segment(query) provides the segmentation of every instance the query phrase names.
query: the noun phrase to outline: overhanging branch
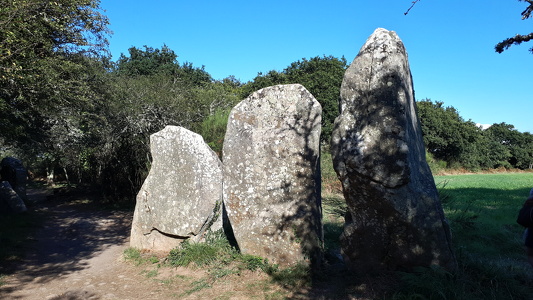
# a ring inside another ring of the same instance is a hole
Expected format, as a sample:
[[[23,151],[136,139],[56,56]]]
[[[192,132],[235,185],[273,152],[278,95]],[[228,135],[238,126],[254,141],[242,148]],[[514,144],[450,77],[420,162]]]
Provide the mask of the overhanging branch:
[[[509,38],[497,44],[495,47],[496,52],[501,53],[513,45],[518,45],[522,43],[523,42],[527,42],[533,39],[533,33],[532,33],[525,35],[521,35],[517,34],[516,36]]]
[[[413,1],[411,6],[409,8],[404,14],[405,15],[407,15],[410,11],[415,5],[416,3],[420,1],[421,0],[417,0]],[[533,1],[533,0],[526,0],[529,1]]]

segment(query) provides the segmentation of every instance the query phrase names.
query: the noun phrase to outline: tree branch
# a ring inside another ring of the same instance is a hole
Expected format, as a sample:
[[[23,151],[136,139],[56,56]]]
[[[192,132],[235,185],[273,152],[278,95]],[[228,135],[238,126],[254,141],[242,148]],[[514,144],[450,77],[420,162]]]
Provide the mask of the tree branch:
[[[495,46],[495,50],[497,53],[501,53],[513,45],[518,45],[523,42],[527,42],[533,40],[533,32],[528,34],[524,35],[517,34],[513,37],[506,39]],[[533,0],[519,0],[521,1],[529,3],[528,7],[521,13],[523,20],[530,18],[531,14],[533,11]],[[531,48],[530,51],[533,52],[533,48]]]
[[[522,43],[523,42],[527,42],[531,40],[533,40],[533,33],[532,33],[525,35],[521,35],[517,34],[516,36],[509,38],[497,44],[495,47],[496,52],[501,53],[508,48],[513,45],[518,45]]]
[[[407,15],[410,11],[415,5],[416,3],[420,1],[421,0],[417,0],[413,1],[411,6],[409,8],[404,14],[405,15]],[[533,0],[524,0],[527,1],[533,1]]]
[[[533,0],[521,0],[529,3],[529,6],[521,13],[522,17],[522,20],[524,20],[530,17],[530,15],[533,11]]]

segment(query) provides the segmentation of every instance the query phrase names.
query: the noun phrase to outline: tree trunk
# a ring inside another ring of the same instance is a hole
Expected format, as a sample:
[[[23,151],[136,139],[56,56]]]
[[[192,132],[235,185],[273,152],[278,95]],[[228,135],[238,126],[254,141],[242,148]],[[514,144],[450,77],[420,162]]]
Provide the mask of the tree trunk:
[[[68,185],[70,185],[70,182],[68,174],[66,167],[63,167],[64,175],[65,173],[65,178],[67,182]]]
[[[47,184],[53,186],[54,186],[54,168],[52,167],[48,167],[47,170]]]

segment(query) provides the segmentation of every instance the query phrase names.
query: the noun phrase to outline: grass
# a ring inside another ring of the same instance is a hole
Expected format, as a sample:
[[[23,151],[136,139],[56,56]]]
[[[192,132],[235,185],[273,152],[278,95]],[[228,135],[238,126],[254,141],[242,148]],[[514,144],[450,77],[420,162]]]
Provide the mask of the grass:
[[[309,283],[310,277],[309,267],[305,265],[300,264],[287,268],[281,268],[277,265],[271,264],[265,259],[255,256],[238,252],[227,240],[222,231],[209,233],[205,243],[194,243],[184,242],[181,247],[172,250],[167,258],[167,264],[171,266],[176,266],[196,268],[202,268],[207,270],[208,276],[192,283],[191,287],[184,294],[189,295],[194,292],[211,287],[216,281],[231,275],[235,275],[240,276],[244,271],[257,272],[263,272],[269,275],[272,281],[281,286],[289,288],[301,287]]]
[[[267,298],[282,299],[289,297],[289,291],[312,299],[315,294],[326,299],[333,298],[341,299],[362,297],[387,300],[422,299],[470,299],[533,299],[533,275],[531,267],[527,263],[520,239],[523,229],[515,222],[516,214],[533,185],[533,173],[501,174],[484,174],[439,176],[435,178],[442,200],[445,213],[451,225],[454,246],[459,266],[458,270],[452,273],[438,267],[420,268],[411,273],[395,272],[373,278],[361,278],[337,269],[325,267],[320,274],[312,274],[306,266],[298,265],[292,268],[282,269],[259,257],[242,254],[232,248],[221,232],[213,234],[204,244],[186,243],[179,249],[174,250],[167,259],[168,265],[207,270],[207,276],[188,283],[188,287],[184,288],[183,296],[204,292],[216,287],[216,283],[243,276],[244,272],[261,272],[268,275],[270,280],[247,288],[260,290],[262,285],[279,288],[274,292],[262,295]],[[341,195],[333,189],[323,195],[324,249],[327,263],[338,262],[339,237],[342,232],[346,205]]]
[[[533,173],[507,173],[505,174],[484,174],[437,176],[435,180],[440,190],[444,211],[451,225],[454,246],[459,266],[458,271],[452,274],[438,268],[421,268],[413,273],[400,273],[404,287],[394,295],[395,299],[533,299],[533,271],[526,261],[521,239],[523,228],[516,223],[516,215],[533,185]]]
[[[437,267],[419,268],[414,272],[408,273],[396,272],[390,277],[396,277],[398,282],[391,280],[385,290],[378,293],[380,299],[475,299],[533,299],[533,271],[527,263],[521,239],[523,228],[515,222],[517,213],[533,185],[533,173],[502,173],[500,174],[480,174],[436,176],[435,180],[442,200],[444,210],[451,227],[453,238],[453,246],[458,260],[459,268],[456,272],[451,273]],[[323,193],[323,203],[325,242],[325,252],[339,248],[338,238],[342,231],[343,221],[342,216],[347,208],[340,193],[327,193]],[[356,297],[359,293],[356,286],[363,279],[353,278],[353,284],[348,283],[332,293],[336,293],[336,297],[343,298]],[[333,283],[327,276],[319,279],[326,285]],[[334,182],[330,175],[329,180],[323,180],[326,184]],[[368,286],[363,293],[368,293]]]

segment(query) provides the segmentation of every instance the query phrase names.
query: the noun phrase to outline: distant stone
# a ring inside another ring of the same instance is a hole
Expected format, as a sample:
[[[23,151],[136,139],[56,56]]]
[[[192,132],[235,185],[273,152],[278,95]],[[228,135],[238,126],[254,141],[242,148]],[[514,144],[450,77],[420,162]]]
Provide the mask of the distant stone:
[[[223,149],[224,173],[224,200],[228,217],[238,245],[242,252],[267,258],[271,262],[286,266],[300,262],[313,263],[319,260],[322,238],[319,148],[321,125],[321,106],[315,99],[301,84],[271,86],[255,92],[236,106],[230,113]]]
[[[202,241],[206,232],[210,229],[214,231],[222,228],[221,214],[222,210],[222,165],[220,160],[199,135],[181,127],[169,126],[150,136],[151,155],[153,159],[150,171],[137,196],[137,201],[133,220],[130,243],[131,247],[154,251],[169,251],[178,246],[185,240]]]
[[[0,181],[0,213],[19,213],[26,212],[27,208],[24,202],[16,192],[12,188],[8,181]]]
[[[340,107],[341,112],[335,123],[331,145],[334,167],[342,183],[344,195],[348,206],[344,231],[341,237],[342,252],[345,260],[352,269],[360,272],[405,269],[421,266],[437,265],[454,270],[456,263],[451,244],[450,231],[444,215],[432,175],[426,161],[422,135],[416,111],[413,85],[406,51],[402,42],[395,32],[378,28],[367,41],[346,72],[341,88]]]
[[[1,180],[8,181],[13,189],[19,196],[23,201],[27,201],[27,190],[26,192],[27,184],[27,175],[28,173],[26,169],[23,165],[21,161],[15,158],[11,157],[5,157],[0,163],[0,168]]]

